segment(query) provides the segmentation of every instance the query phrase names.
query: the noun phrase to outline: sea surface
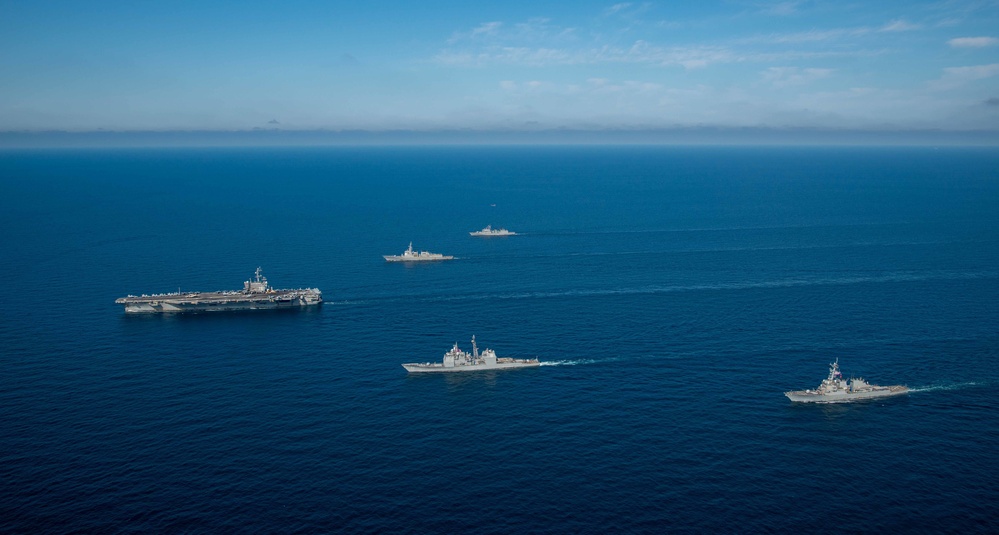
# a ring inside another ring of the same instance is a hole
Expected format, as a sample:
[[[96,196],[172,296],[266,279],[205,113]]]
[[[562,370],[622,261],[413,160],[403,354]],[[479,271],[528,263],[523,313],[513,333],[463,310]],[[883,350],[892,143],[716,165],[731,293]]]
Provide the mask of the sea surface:
[[[999,149],[946,148],[510,147],[7,150],[0,157],[0,533],[594,533],[909,532],[996,533],[999,523]],[[114,300],[128,294],[240,288],[258,266],[276,288],[319,287],[326,303],[310,310],[128,317]],[[900,398],[839,405],[791,404],[782,392],[816,387],[837,357],[845,375],[913,388]],[[438,360],[455,342],[468,351],[471,336],[503,357],[541,358],[542,368],[457,375],[407,375],[400,363]],[[456,256],[455,261],[418,265],[387,264],[381,255],[400,254],[412,241],[414,248]],[[522,235],[482,239],[467,234],[490,224]]]

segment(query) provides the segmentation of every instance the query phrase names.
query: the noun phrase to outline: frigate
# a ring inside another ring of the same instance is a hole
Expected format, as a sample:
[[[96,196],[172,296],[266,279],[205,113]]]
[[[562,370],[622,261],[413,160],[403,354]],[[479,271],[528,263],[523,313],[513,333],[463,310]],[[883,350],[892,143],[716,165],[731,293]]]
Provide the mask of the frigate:
[[[512,236],[517,234],[516,232],[510,231],[504,228],[497,229],[493,229],[490,224],[481,230],[468,233],[472,236],[484,237],[499,236]]]
[[[455,257],[446,255],[424,251],[417,252],[413,250],[412,242],[410,242],[408,249],[400,255],[384,255],[385,260],[391,262],[406,262],[429,261],[450,260]]]
[[[262,270],[259,266],[255,272],[255,279],[244,282],[244,290],[207,292],[182,292],[135,296],[131,295],[115,300],[117,304],[124,305],[126,313],[169,313],[277,309],[317,305],[322,302],[321,291],[316,288],[294,289],[273,289],[261,274]]]
[[[531,359],[498,358],[493,350],[487,348],[479,354],[474,335],[471,340],[473,352],[469,353],[462,351],[456,343],[444,356],[443,361],[439,363],[407,363],[401,365],[409,372],[464,372],[484,370],[498,370],[534,367],[541,366],[537,358]]]
[[[910,389],[903,385],[882,386],[869,384],[863,378],[853,378],[848,381],[844,379],[838,365],[838,358],[834,363],[830,363],[829,376],[815,389],[785,392],[786,396],[793,402],[838,403],[884,397],[908,393]]]

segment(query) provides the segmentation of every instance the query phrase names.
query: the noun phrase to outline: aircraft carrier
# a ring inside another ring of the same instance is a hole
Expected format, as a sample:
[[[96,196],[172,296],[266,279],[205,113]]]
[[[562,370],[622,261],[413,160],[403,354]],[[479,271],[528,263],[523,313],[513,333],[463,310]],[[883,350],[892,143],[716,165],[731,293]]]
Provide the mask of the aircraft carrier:
[[[261,267],[255,270],[255,280],[245,281],[243,290],[207,292],[182,292],[136,296],[132,295],[117,299],[115,303],[123,305],[127,314],[139,314],[257,310],[277,309],[318,305],[322,302],[321,291],[316,288],[294,289],[274,289],[269,286],[266,278],[261,275]]]

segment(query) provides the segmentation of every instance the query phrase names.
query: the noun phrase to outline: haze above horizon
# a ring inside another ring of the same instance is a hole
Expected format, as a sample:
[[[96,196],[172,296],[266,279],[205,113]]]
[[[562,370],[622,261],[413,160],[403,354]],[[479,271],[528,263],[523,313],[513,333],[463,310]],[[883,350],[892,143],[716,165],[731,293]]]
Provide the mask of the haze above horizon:
[[[443,0],[419,3],[384,1],[348,4],[301,0],[275,4],[259,2],[100,3],[52,2],[41,4],[5,2],[0,27],[0,131],[223,131],[242,130],[421,131],[654,130],[686,128],[843,129],[854,131],[998,131],[999,116],[999,1],[960,0],[845,4],[831,1],[716,1],[690,5],[666,2],[508,2],[493,6]]]

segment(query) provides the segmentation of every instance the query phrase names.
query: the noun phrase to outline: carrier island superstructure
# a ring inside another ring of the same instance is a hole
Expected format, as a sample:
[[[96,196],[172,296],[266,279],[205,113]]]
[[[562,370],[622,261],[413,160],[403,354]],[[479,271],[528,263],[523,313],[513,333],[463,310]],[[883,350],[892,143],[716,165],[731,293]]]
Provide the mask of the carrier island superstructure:
[[[137,296],[131,295],[115,300],[117,304],[124,305],[126,313],[132,314],[137,313],[169,313],[279,309],[319,305],[322,301],[321,291],[316,288],[292,289],[272,289],[258,267],[255,272],[255,279],[244,282],[243,290],[207,292],[182,292]]]

